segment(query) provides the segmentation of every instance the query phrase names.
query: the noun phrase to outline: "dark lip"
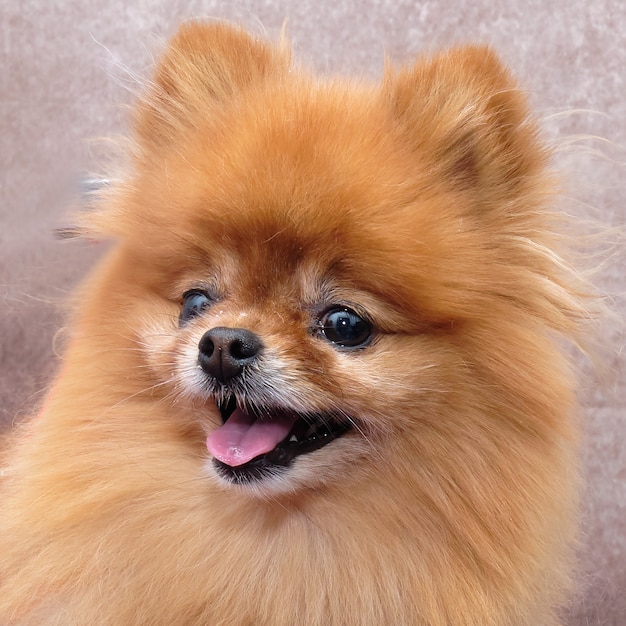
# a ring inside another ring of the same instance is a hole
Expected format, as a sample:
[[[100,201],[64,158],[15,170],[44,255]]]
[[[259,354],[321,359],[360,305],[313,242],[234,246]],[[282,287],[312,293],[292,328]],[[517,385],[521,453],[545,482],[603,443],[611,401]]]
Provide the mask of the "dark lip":
[[[234,467],[213,458],[213,465],[220,476],[236,484],[248,484],[261,481],[269,477],[279,475],[287,471],[296,458],[320,449],[354,429],[353,421],[330,413],[297,413],[298,417],[288,436],[272,450],[253,459],[244,464]],[[261,409],[249,401],[240,404],[233,394],[216,403],[224,423],[238,405],[250,415],[255,415],[259,419],[271,419],[272,412],[284,412],[288,409],[277,408],[273,411],[267,407]]]

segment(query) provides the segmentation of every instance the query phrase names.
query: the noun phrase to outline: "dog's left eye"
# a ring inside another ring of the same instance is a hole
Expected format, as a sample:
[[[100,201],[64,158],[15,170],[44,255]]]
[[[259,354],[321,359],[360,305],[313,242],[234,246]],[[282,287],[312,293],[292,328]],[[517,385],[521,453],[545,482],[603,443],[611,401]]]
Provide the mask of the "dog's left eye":
[[[323,314],[320,319],[320,332],[327,340],[341,347],[360,347],[366,344],[370,338],[371,334],[371,329],[370,324],[351,309],[347,307],[332,307]]]
[[[206,292],[200,290],[194,289],[184,293],[182,299],[182,308],[179,317],[179,323],[182,324],[201,314],[208,308],[212,301]]]

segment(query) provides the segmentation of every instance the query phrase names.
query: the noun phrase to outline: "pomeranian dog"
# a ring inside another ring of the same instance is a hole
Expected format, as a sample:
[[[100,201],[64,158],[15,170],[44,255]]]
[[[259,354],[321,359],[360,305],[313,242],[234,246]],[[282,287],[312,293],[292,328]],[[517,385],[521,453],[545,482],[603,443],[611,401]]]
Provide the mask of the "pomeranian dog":
[[[526,99],[494,54],[485,47],[459,47],[397,69],[388,66],[381,82],[317,77],[292,63],[288,45],[263,42],[235,26],[197,22],[184,25],[170,43],[134,116],[134,140],[127,175],[104,193],[96,209],[78,217],[83,235],[112,241],[102,260],[75,295],[62,367],[37,418],[18,429],[4,472],[0,518],[0,623],[13,625],[434,626],[554,626],[568,590],[577,503],[575,385],[569,343],[576,343],[585,316],[584,283],[564,260],[553,213],[554,181],[548,170],[550,155],[529,115]]]

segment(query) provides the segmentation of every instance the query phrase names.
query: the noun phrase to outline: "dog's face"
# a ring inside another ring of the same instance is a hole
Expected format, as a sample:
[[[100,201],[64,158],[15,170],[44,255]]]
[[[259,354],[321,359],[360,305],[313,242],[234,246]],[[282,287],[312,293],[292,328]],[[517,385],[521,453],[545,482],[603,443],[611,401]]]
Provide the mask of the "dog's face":
[[[294,103],[295,92],[276,119],[235,130],[215,149],[225,171],[220,173],[213,152],[186,153],[187,143],[167,166],[178,188],[194,191],[183,204],[176,190],[171,198],[162,186],[150,200],[151,207],[176,206],[176,224],[143,227],[143,237],[128,239],[140,277],[132,280],[135,292],[149,284],[151,293],[131,317],[156,378],[171,391],[175,405],[191,407],[207,438],[209,472],[223,484],[239,486],[253,493],[291,491],[373,467],[358,460],[386,455],[386,443],[438,403],[443,392],[437,371],[457,358],[447,346],[451,317],[429,305],[427,267],[429,253],[417,251],[424,261],[416,264],[414,235],[395,214],[411,210],[417,183],[405,184],[402,178],[410,174],[384,140],[368,146],[359,125],[346,129],[349,102],[326,112],[327,103]],[[299,145],[291,146],[295,155],[286,155],[268,145],[269,140],[288,146],[299,127]],[[432,203],[425,202],[422,232],[424,236],[442,238],[428,222]],[[359,144],[361,153],[336,148],[341,131]],[[327,129],[309,131],[326,114]],[[137,192],[145,203],[149,191],[137,182]],[[384,171],[395,158],[398,162],[391,174]],[[282,121],[287,114],[293,116],[290,126]],[[181,168],[179,163],[194,163],[194,168]]]
[[[425,61],[400,76],[388,75],[382,86],[317,81],[290,71],[286,54],[223,26],[195,32],[193,25],[180,33],[160,66],[153,91],[137,113],[138,154],[134,173],[114,194],[105,211],[89,217],[94,230],[118,236],[115,322],[128,328],[140,348],[136,357],[147,371],[145,383],[176,413],[190,417],[205,432],[209,472],[222,484],[260,493],[292,491],[413,461],[461,424],[489,387],[497,395],[499,382],[475,375],[475,362],[499,359],[516,339],[514,328],[504,340],[493,330],[516,319],[517,304],[533,277],[519,270],[519,259],[530,253],[523,238],[536,227],[533,209],[541,202],[543,153],[534,144],[534,129],[524,122],[525,107],[506,74],[486,50],[467,49]]]

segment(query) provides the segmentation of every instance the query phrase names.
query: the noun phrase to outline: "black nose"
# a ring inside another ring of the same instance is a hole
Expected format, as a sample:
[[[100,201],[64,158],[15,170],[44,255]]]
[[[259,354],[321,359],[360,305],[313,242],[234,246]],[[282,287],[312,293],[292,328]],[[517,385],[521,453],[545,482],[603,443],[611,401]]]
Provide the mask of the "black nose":
[[[199,343],[199,353],[198,362],[205,372],[221,382],[225,382],[241,374],[244,368],[254,360],[263,348],[263,344],[257,335],[245,329],[239,328],[215,327],[204,334]]]

